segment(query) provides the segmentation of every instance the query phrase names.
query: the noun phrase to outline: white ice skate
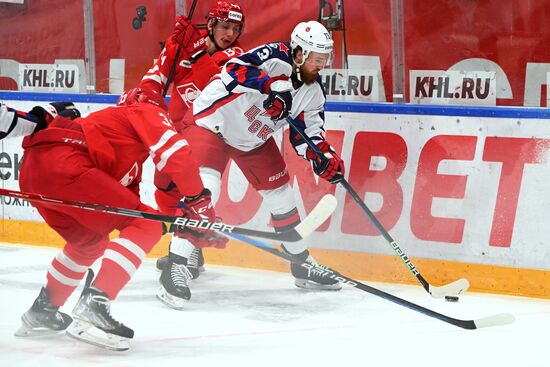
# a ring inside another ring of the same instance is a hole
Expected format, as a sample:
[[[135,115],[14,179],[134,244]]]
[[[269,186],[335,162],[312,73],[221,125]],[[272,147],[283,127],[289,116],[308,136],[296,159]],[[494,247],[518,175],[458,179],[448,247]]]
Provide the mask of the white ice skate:
[[[73,322],[67,330],[67,334],[71,337],[89,344],[116,351],[124,351],[129,349],[129,339],[133,339],[134,331],[113,318],[110,313],[110,301],[104,293],[90,284],[93,277],[93,273],[90,269],[89,271],[85,286],[81,296],[73,311]]]
[[[29,337],[50,335],[59,333],[67,328],[71,324],[72,320],[70,316],[62,312],[58,311],[58,307],[53,306],[45,288],[42,288],[37,298],[34,302],[30,309],[21,316],[22,324],[18,330],[13,334],[18,337]]]

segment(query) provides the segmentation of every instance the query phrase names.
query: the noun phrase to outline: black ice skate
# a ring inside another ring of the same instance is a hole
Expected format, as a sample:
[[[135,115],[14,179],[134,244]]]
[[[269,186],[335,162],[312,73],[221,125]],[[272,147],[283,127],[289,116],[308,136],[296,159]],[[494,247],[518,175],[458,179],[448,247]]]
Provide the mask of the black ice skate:
[[[157,296],[158,299],[170,307],[176,309],[183,309],[185,304],[191,297],[191,293],[189,287],[189,283],[192,278],[192,274],[187,266],[188,262],[187,258],[170,253],[167,264],[162,271],[160,279],[160,287]]]
[[[201,248],[195,248],[189,257],[187,266],[192,275],[192,279],[196,279],[199,277],[200,273],[205,271],[204,262],[205,264],[203,253]],[[165,267],[168,262],[169,256],[164,256],[159,258],[158,258],[156,262],[156,266],[157,270],[162,271]]]
[[[300,263],[291,263],[291,272],[295,279],[295,285],[300,288],[315,290],[339,290],[343,287],[340,282],[334,279],[332,279],[326,276],[328,272],[323,269],[327,269],[315,261],[316,260],[310,255],[308,249],[303,252],[292,256],[296,258]],[[283,249],[288,253],[288,252],[283,245]],[[301,263],[306,263],[304,267]]]
[[[127,327],[113,318],[110,313],[110,301],[106,294],[93,286],[91,284],[93,277],[93,271],[89,268],[85,286],[80,298],[73,311],[73,315],[74,321],[67,331],[67,335],[84,342],[104,348],[117,351],[129,350],[129,344],[128,340],[132,338],[134,334],[133,330]]]
[[[68,315],[62,312],[58,311],[58,307],[52,305],[48,294],[45,288],[43,287],[30,309],[21,316],[22,324],[20,328],[13,334],[18,337],[25,337],[47,335],[56,334],[66,329],[72,323],[72,318]]]

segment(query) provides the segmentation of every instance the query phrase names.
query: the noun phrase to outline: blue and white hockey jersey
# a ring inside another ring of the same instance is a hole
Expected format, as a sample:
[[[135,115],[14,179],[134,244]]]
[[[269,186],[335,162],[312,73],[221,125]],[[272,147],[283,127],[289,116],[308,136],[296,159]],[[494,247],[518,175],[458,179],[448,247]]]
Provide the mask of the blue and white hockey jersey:
[[[37,125],[37,120],[35,116],[14,109],[0,103],[0,139],[27,136],[33,133]]]
[[[263,105],[269,94],[263,93],[264,85],[270,77],[287,76],[292,79],[294,88],[291,92],[293,98],[292,107],[289,116],[314,141],[324,140],[323,133],[325,96],[320,77],[313,84],[305,84],[297,80],[296,76],[292,77],[292,58],[289,43],[281,42],[262,45],[227,62],[221,72],[206,87],[193,104],[193,113],[197,125],[208,129],[221,136],[228,145],[243,151],[249,151],[263,144],[273,133],[287,125],[286,120],[274,121],[266,114]],[[291,141],[298,154],[305,157],[307,145],[295,134],[290,134]]]

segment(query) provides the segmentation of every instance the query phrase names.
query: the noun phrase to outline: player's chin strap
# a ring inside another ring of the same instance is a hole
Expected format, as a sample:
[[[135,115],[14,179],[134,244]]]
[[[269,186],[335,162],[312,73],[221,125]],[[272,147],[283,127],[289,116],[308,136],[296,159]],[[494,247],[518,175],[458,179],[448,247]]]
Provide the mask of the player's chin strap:
[[[293,62],[293,72],[296,76],[298,80],[298,81],[303,82],[301,75],[300,67],[304,64],[305,60],[304,53],[302,49],[302,61],[300,62],[297,61],[296,54],[299,48],[295,48],[297,49],[291,50],[291,54]]]

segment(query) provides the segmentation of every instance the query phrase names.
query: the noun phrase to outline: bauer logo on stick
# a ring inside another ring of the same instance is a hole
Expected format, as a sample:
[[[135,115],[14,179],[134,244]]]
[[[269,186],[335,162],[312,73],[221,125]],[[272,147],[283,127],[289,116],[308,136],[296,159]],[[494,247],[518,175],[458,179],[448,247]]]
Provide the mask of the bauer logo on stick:
[[[227,225],[223,223],[217,223],[219,222],[214,223],[204,220],[188,219],[184,217],[179,217],[174,221],[174,225],[184,226],[185,227],[201,229],[206,230],[215,230],[225,232],[233,232],[234,226]]]

